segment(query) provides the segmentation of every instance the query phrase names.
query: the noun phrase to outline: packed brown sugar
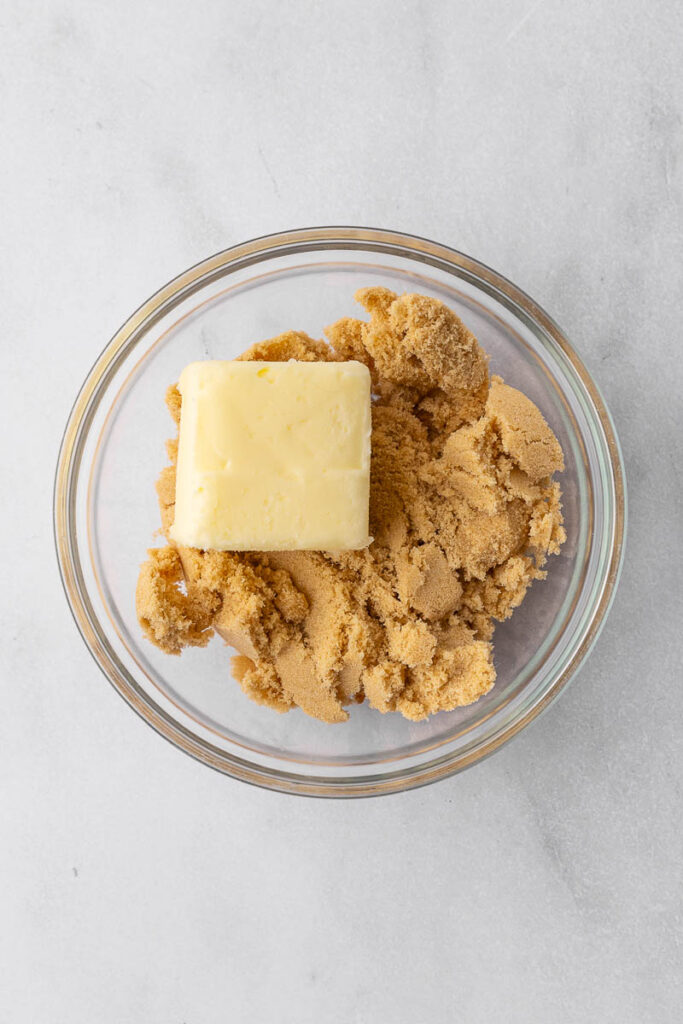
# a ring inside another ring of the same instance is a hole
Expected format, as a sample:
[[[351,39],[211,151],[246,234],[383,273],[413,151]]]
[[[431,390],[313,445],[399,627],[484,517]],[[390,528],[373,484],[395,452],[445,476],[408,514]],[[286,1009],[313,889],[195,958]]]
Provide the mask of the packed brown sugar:
[[[509,618],[535,580],[543,578],[546,555],[557,553],[564,539],[559,484],[551,478],[564,467],[561,447],[537,408],[524,395],[489,373],[488,359],[469,330],[451,310],[433,298],[368,287],[355,296],[370,315],[369,321],[345,318],[325,329],[329,344],[293,331],[252,346],[241,360],[360,360],[368,366],[373,381],[370,531],[374,541],[365,550],[336,553],[308,551],[244,553],[166,546],[151,550],[141,569],[136,593],[139,620],[147,637],[165,652],[178,655],[186,645],[205,646],[216,632],[236,652],[231,671],[248,697],[281,713],[297,706],[310,715],[329,723],[346,721],[350,703],[366,700],[380,712],[397,711],[413,721],[475,701],[492,688],[495,678],[492,638],[495,623]],[[170,460],[156,484],[165,536],[174,518],[176,441],[167,443]],[[178,425],[181,399],[175,386],[166,393],[169,410]]]

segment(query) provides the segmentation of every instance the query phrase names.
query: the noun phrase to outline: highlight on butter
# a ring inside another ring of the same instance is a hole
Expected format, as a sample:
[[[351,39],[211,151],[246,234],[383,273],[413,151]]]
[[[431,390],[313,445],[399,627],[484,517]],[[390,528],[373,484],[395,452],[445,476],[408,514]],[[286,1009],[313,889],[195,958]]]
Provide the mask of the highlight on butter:
[[[175,519],[170,531],[172,539],[181,546],[222,550],[344,550],[365,548],[371,540],[368,534],[371,418],[369,370],[360,362],[306,362],[208,361],[189,364],[182,373],[178,385],[182,398],[176,484]]]

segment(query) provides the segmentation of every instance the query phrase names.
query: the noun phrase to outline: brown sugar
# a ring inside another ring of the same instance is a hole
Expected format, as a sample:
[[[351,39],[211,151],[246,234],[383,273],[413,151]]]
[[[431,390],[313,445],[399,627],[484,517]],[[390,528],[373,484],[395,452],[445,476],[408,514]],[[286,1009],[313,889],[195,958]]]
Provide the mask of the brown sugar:
[[[340,552],[287,551],[263,553],[218,552],[170,546],[151,550],[140,571],[136,597],[139,621],[147,637],[164,651],[177,655],[185,645],[204,646],[215,632],[238,653],[232,660],[233,674],[249,697],[282,713],[295,706],[326,722],[345,722],[350,702],[368,700],[379,712],[397,711],[414,720],[476,701],[495,684],[492,639],[495,622],[509,618],[534,580],[543,578],[546,555],[557,553],[564,539],[559,485],[551,476],[564,468],[561,447],[533,402],[497,377],[489,378],[487,357],[458,316],[434,298],[369,287],[355,296],[370,314],[370,321],[345,318],[325,329],[330,345],[293,331],[251,347],[240,359],[360,360],[370,368],[374,388],[370,512],[371,546],[365,550]],[[169,460],[157,483],[162,525],[166,535],[174,516],[176,441],[168,442]],[[172,386],[166,400],[176,424],[180,414],[180,395]]]

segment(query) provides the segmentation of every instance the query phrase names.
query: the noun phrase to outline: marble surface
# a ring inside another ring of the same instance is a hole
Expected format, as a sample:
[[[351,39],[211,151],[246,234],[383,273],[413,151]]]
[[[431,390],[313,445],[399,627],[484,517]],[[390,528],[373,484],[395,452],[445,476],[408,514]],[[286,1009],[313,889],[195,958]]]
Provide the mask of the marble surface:
[[[4,572],[0,734],[0,1021],[119,1024],[454,1022],[663,1024],[679,1020],[683,997],[681,884],[681,590],[681,311],[683,307],[682,20],[677,0],[417,2],[117,2],[4,0],[0,7],[1,240]],[[613,411],[625,453],[630,490],[630,537],[622,583],[602,638],[579,678],[547,715],[485,764],[431,788],[381,800],[337,803],[290,798],[256,790],[216,775],[173,749],[132,714],[101,676],[76,633],[61,592],[51,538],[51,486],[60,435],[78,385],[113,331],[144,298],[175,273],[217,249],[269,231],[320,223],[367,223],[423,234],[471,253],[521,284],[557,318],[588,360]]]

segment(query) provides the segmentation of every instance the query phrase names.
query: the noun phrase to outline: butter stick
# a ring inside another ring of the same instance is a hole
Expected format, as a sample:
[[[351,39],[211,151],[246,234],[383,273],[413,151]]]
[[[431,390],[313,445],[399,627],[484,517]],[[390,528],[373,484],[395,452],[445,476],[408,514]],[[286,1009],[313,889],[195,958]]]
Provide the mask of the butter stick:
[[[361,362],[307,362],[208,361],[189,364],[182,372],[178,386],[182,396],[176,487],[175,517],[170,537],[181,546],[221,550],[346,550],[363,548],[370,542],[368,527],[371,417],[369,372]]]

